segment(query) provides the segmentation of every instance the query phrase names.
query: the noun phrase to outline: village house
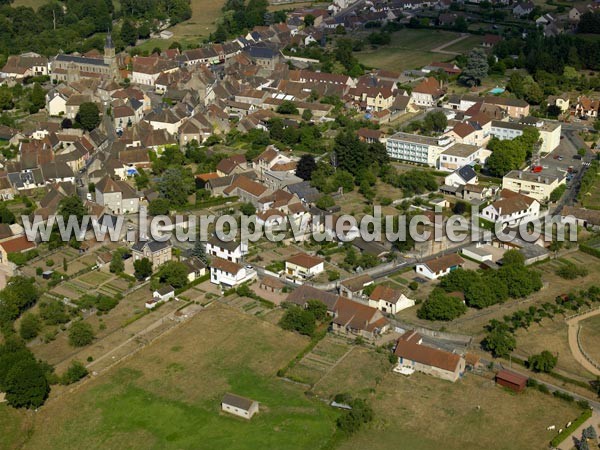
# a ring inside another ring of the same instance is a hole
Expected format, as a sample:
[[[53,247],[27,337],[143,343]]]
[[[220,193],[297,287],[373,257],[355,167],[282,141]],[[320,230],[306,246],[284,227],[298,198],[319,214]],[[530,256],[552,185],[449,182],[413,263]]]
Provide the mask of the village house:
[[[471,166],[467,165],[456,170],[447,176],[446,176],[444,181],[446,186],[451,186],[455,187],[462,186],[469,184],[478,185],[478,178],[477,174]]]
[[[431,107],[436,105],[438,101],[445,93],[439,81],[433,77],[429,77],[424,80],[413,89],[411,93],[411,100],[415,105],[423,107]]]
[[[374,280],[371,276],[367,274],[363,274],[353,278],[344,280],[340,284],[340,295],[347,298],[361,297],[364,295],[363,292],[365,288],[374,284]]]
[[[241,263],[248,250],[248,245],[247,241],[238,242],[234,241],[222,241],[216,236],[214,236],[206,242],[206,254],[237,263]]]
[[[370,341],[374,341],[386,332],[389,328],[389,322],[378,309],[351,300],[343,297],[339,297],[335,305],[332,323],[332,330],[336,333],[348,336],[359,336]]]
[[[249,267],[241,265],[237,263],[216,257],[212,257],[210,265],[211,283],[219,285],[227,289],[236,287],[246,282],[256,278],[257,274],[255,270]]]
[[[146,258],[152,263],[153,270],[167,262],[172,260],[172,244],[168,241],[161,241],[149,240],[147,241],[137,241],[131,248],[134,262]]]
[[[48,59],[36,53],[31,52],[18,55],[13,55],[9,56],[5,65],[0,71],[0,77],[5,78],[9,78],[15,80],[21,80],[28,77],[45,76],[49,74],[49,68]]]
[[[548,96],[547,101],[547,106],[555,106],[560,109],[561,113],[566,113],[570,107],[570,100],[568,94],[564,93],[557,96]]]
[[[95,187],[95,199],[98,204],[107,208],[115,214],[126,214],[137,213],[139,210],[140,195],[127,182],[119,180],[114,180],[107,175],[103,179],[98,182]]]
[[[561,211],[562,224],[570,223],[578,226],[595,230],[600,230],[600,211],[565,205]]]
[[[513,7],[512,11],[514,15],[520,17],[525,16],[533,12],[535,6],[533,2],[531,1],[524,1],[526,2],[522,2],[515,4],[517,5]]]
[[[321,290],[305,284],[296,288],[286,297],[285,302],[294,304],[303,308],[307,308],[309,300],[316,300],[325,304],[329,315],[333,315],[334,313],[337,302],[340,297],[332,293]]]
[[[227,158],[222,159],[216,166],[216,171],[219,176],[222,177],[235,174],[239,174],[244,172],[248,170],[247,162],[244,155],[234,155]]]
[[[161,303],[166,302],[172,298],[175,298],[175,289],[171,286],[164,286],[154,291],[152,298],[146,301],[145,306],[148,309],[153,309]]]
[[[376,308],[385,313],[395,314],[402,310],[409,308],[415,305],[415,301],[406,297],[400,290],[395,289],[382,285],[377,285],[369,297],[369,306]]]
[[[441,379],[453,382],[457,381],[463,374],[465,370],[465,359],[460,355],[426,346],[422,342],[422,336],[415,331],[406,331],[398,340],[393,354],[398,358],[398,363],[394,371],[401,373],[409,374],[413,371],[417,371],[431,375]]]
[[[454,270],[460,267],[464,264],[464,260],[456,253],[445,255],[417,264],[415,268],[417,274],[425,277],[431,280],[439,279]]]
[[[16,237],[10,237],[4,240],[0,241],[0,265],[7,269],[10,276],[12,276],[16,267],[13,263],[10,262],[9,257],[11,254],[22,253],[26,252],[35,248],[36,246],[35,242],[30,242],[24,234]]]
[[[205,263],[197,257],[192,257],[182,261],[186,266],[188,270],[187,279],[191,283],[200,278],[206,275],[207,271],[207,267]]]
[[[289,258],[285,262],[285,272],[287,276],[300,279],[307,279],[316,276],[324,271],[324,260],[321,258],[303,253],[299,253]]]
[[[223,196],[230,197],[237,196],[241,201],[250,203],[257,208],[260,206],[260,198],[265,195],[268,195],[271,191],[266,186],[251,179],[244,175],[237,175],[230,185],[223,190]]]
[[[540,212],[540,203],[534,198],[511,191],[507,189],[503,189],[500,194],[500,198],[483,209],[481,215],[485,219],[496,223],[500,223],[504,226],[512,226],[517,225],[525,220],[531,220],[537,218]]]

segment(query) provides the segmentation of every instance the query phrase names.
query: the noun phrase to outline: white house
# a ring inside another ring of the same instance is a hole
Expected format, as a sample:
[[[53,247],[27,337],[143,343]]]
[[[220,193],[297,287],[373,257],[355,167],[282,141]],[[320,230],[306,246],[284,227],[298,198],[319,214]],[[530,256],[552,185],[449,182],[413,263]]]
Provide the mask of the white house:
[[[453,171],[462,167],[476,163],[484,164],[487,159],[489,152],[479,146],[466,144],[457,143],[442,152],[439,159],[439,168],[442,170]]]
[[[257,275],[255,270],[237,263],[216,257],[211,259],[211,265],[210,269],[211,277],[210,279],[211,283],[223,286],[227,288],[231,288],[256,278]]]
[[[52,91],[46,95],[46,108],[50,116],[58,116],[66,113],[66,109],[67,98],[62,94],[56,91]]]
[[[468,166],[464,166],[445,177],[445,184],[449,186],[463,186],[468,184],[472,184],[474,185],[478,184],[478,177],[476,173],[472,167],[467,165]]]
[[[166,302],[171,299],[175,297],[175,289],[171,286],[166,286],[154,291],[152,299],[146,301],[145,306],[148,309],[154,309],[158,304]]]
[[[505,189],[501,190],[501,196],[500,200],[495,201],[482,210],[481,217],[485,219],[496,223],[499,222],[504,226],[512,226],[517,225],[524,220],[531,220],[537,218],[540,212],[540,203],[533,198]]]
[[[217,236],[213,236],[206,244],[206,254],[212,257],[216,257],[237,263],[241,263],[248,250],[248,246],[247,242],[243,242],[239,243],[235,241],[221,241]]]
[[[411,101],[416,105],[424,107],[431,107],[436,105],[438,100],[445,94],[439,81],[433,77],[429,77],[417,85],[411,92]]]
[[[307,279],[323,272],[324,270],[324,260],[321,258],[303,253],[299,253],[289,258],[285,263],[285,271],[286,275],[295,278]]]
[[[385,313],[395,314],[400,311],[411,307],[415,305],[415,301],[406,297],[401,291],[382,285],[377,285],[369,297],[369,306],[376,308]]]
[[[221,404],[222,411],[247,419],[251,419],[253,415],[259,412],[259,405],[256,401],[230,393],[224,394]]]
[[[446,275],[457,268],[461,267],[464,263],[464,261],[458,254],[454,253],[438,257],[418,264],[417,264],[415,269],[417,274],[421,275],[431,280],[437,279]]]

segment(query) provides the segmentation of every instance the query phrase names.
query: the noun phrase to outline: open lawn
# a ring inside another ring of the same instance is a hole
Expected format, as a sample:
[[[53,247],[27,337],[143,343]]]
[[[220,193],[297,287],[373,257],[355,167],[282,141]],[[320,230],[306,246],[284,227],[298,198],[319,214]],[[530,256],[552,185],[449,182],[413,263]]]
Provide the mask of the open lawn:
[[[478,47],[481,43],[482,39],[481,36],[475,35],[471,35],[453,44],[443,48],[444,51],[447,51],[461,53],[466,53],[470,52],[473,48]]]
[[[15,8],[20,7],[30,7],[36,10],[41,6],[47,3],[47,0],[14,0],[11,5],[11,6]]]
[[[518,395],[496,386],[490,379],[469,375],[455,384],[417,373],[408,378],[388,372],[370,400],[375,412],[374,423],[360,431],[339,447],[343,450],[368,448],[372,450],[395,448],[405,448],[413,450],[429,450],[443,448],[449,450],[470,449],[525,450],[546,448],[556,431],[546,431],[547,426],[554,424],[558,426],[576,418],[581,412],[576,406],[530,389]]]
[[[459,33],[437,30],[411,29],[404,29],[393,34],[390,45],[362,51],[355,54],[359,61],[366,66],[373,67],[395,71],[399,71],[421,67],[435,61],[445,61],[452,58],[451,55],[436,53],[431,51],[459,37]],[[462,41],[456,44],[461,45]]]
[[[583,207],[590,209],[600,210],[600,180],[597,180],[588,192],[582,194],[581,203]]]
[[[556,432],[545,431],[550,424],[560,425],[572,420],[580,414],[579,407],[530,389],[519,395],[494,385],[490,378],[468,374],[456,383],[444,381],[417,372],[409,378],[392,373],[386,355],[356,347],[350,356],[328,373],[315,388],[317,395],[328,397],[343,392],[367,399],[375,412],[374,422],[337,447],[343,449],[387,449],[394,448],[424,450],[443,449],[544,449]]]
[[[216,24],[222,13],[221,9],[226,1],[223,0],[191,0],[192,16],[189,20],[176,25],[168,30],[174,33],[174,35],[170,42],[175,41],[193,42],[197,43],[203,39],[208,38],[209,34],[213,32],[216,28]]]
[[[307,339],[282,330],[275,326],[227,307],[217,305],[202,312],[116,368],[76,390],[51,401],[38,412],[33,432],[25,447],[31,449],[122,447],[133,449],[161,448],[194,449],[221,447],[231,449],[275,448],[280,449],[314,449],[324,447],[335,433],[335,419],[338,413],[319,401],[306,398],[301,386],[278,379],[275,374],[307,344]],[[220,400],[227,391],[252,398],[260,402],[260,412],[250,422],[220,413]]]
[[[596,316],[580,322],[581,329],[580,334],[581,345],[591,358],[598,362],[600,359],[600,316]]]

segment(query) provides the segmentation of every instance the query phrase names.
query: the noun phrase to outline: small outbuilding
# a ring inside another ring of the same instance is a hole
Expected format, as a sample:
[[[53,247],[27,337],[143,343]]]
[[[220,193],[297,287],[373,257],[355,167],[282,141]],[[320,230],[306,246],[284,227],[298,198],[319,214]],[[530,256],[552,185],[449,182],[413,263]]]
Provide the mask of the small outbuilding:
[[[495,379],[496,383],[500,385],[508,388],[516,392],[520,392],[524,390],[526,386],[528,378],[523,375],[503,369],[499,371],[496,375]]]
[[[221,404],[222,411],[247,419],[251,419],[253,415],[259,412],[259,402],[233,394],[228,393],[224,395]]]

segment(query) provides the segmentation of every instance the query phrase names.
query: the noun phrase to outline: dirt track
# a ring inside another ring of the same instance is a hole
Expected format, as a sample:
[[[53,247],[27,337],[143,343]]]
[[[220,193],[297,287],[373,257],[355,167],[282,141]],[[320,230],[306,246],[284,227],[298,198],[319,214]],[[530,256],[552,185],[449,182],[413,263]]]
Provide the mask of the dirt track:
[[[581,351],[578,344],[577,339],[579,324],[581,321],[600,314],[600,309],[594,310],[571,319],[567,320],[568,328],[568,338],[569,346],[574,358],[587,370],[593,374],[600,376],[600,370],[587,359]]]

